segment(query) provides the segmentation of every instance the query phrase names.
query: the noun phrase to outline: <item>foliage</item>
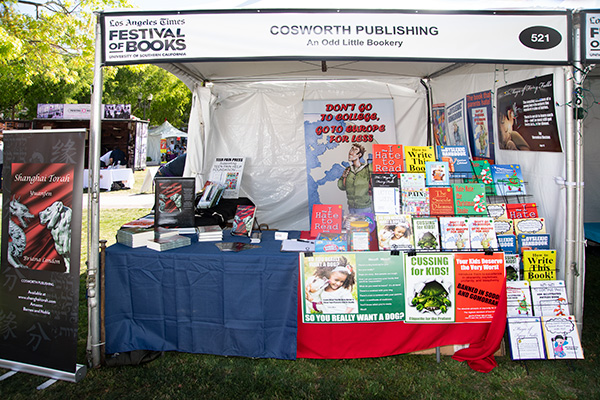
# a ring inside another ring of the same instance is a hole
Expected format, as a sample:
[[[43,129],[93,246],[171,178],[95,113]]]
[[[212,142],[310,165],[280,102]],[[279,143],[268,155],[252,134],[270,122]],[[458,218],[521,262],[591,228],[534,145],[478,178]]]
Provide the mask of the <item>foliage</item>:
[[[144,114],[143,108],[138,105],[139,95],[144,102],[149,95],[153,94],[153,99],[150,103],[150,108],[146,110],[146,118],[150,120],[151,125],[160,125],[167,119],[174,127],[180,127],[187,123],[191,108],[191,92],[180,80],[170,73],[154,65],[132,65],[134,66],[110,67],[105,68],[105,74],[103,100],[104,104],[123,103],[132,105],[132,113],[138,117],[142,118]]]
[[[17,7],[17,0],[2,0],[0,4],[0,99],[0,111],[6,119],[35,119],[38,103],[90,103],[94,61],[94,33],[96,18],[93,12],[105,9],[130,7],[127,0],[84,0],[72,1],[64,0],[40,2],[38,7],[24,3]],[[105,104],[119,103],[132,104],[134,116],[143,117],[143,109],[136,108],[140,92],[145,98],[151,92],[155,98],[146,114],[154,125],[159,125],[167,118],[174,126],[182,126],[189,117],[191,105],[191,94],[184,84],[168,72],[152,65],[104,68]]]

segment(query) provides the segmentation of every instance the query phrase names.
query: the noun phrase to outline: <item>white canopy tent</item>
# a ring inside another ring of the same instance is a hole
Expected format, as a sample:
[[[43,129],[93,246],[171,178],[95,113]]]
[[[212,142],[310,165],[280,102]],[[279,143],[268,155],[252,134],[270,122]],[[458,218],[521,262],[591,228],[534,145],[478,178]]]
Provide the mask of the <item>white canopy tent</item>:
[[[581,324],[583,305],[583,258],[580,197],[578,154],[581,142],[575,143],[576,129],[570,108],[574,73],[571,67],[571,11],[504,11],[452,12],[381,10],[277,10],[263,9],[244,9],[161,12],[141,11],[113,11],[101,13],[97,33],[95,88],[102,88],[101,66],[146,62],[154,63],[178,76],[193,92],[193,105],[189,124],[188,153],[185,176],[193,176],[202,183],[215,157],[232,155],[247,157],[241,195],[250,197],[258,206],[260,221],[278,229],[307,229],[309,216],[303,120],[303,100],[393,98],[398,144],[426,145],[428,141],[428,111],[433,103],[450,103],[470,93],[496,88],[536,76],[553,74],[557,116],[563,153],[496,151],[496,163],[520,163],[528,176],[530,192],[541,207],[540,214],[547,216],[553,245],[558,249],[560,275],[566,279],[576,316]],[[545,50],[529,48],[519,41],[519,34],[529,27],[549,26],[561,35],[562,42]],[[90,199],[90,220],[97,218],[96,198],[93,190]],[[161,25],[152,41],[145,26]],[[95,89],[92,104],[100,104],[101,92]],[[361,46],[344,40],[351,37],[364,42]],[[90,248],[96,247],[97,240],[92,229]],[[579,267],[579,276],[575,282],[572,265]],[[92,137],[96,136],[95,119],[92,115]],[[90,261],[90,274],[96,273]]]
[[[147,156],[151,158],[151,164],[160,164],[161,156],[160,145],[161,139],[182,138],[186,138],[188,137],[187,133],[180,130],[174,127],[167,121],[157,127],[150,129],[148,133]]]

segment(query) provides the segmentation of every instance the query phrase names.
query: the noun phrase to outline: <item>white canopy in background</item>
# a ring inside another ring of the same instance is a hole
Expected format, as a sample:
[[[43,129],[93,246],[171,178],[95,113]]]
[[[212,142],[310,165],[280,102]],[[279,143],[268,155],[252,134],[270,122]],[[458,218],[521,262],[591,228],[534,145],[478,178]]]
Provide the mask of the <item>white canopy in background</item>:
[[[265,10],[212,10],[188,12],[109,12],[101,14],[103,48],[97,43],[97,58],[110,65],[151,62],[175,74],[192,90],[193,100],[189,125],[188,154],[185,176],[195,176],[200,184],[208,174],[214,157],[241,156],[247,157],[240,195],[250,197],[258,206],[258,220],[276,229],[308,229],[309,216],[302,104],[304,100],[392,98],[394,105],[397,144],[424,145],[428,143],[428,107],[434,103],[451,103],[470,93],[490,90],[537,76],[553,73],[557,118],[563,153],[518,152],[496,149],[496,163],[521,163],[533,201],[539,203],[541,215],[547,218],[553,246],[558,250],[559,277],[569,279],[571,272],[566,266],[581,262],[580,228],[566,201],[575,189],[561,184],[574,168],[572,109],[566,105],[571,101],[572,69],[566,66],[571,45],[570,19],[565,12],[477,12],[459,13],[401,11],[379,10],[267,10],[273,3],[248,1],[241,6],[253,7],[265,3]],[[423,26],[429,34],[360,36],[364,39],[391,40],[402,44],[352,48],[340,45],[310,49],[311,36],[280,34],[294,24],[328,26],[364,27],[387,26],[395,32],[396,26]],[[527,49],[517,40],[520,32],[538,25],[552,26],[562,35],[560,44],[549,50]],[[140,29],[162,21],[171,23],[172,45],[167,53],[158,41],[155,52],[149,50],[154,44],[140,42]],[[578,315],[582,316],[582,298],[573,297]],[[543,2],[553,9],[560,8],[564,2]],[[524,2],[491,2],[511,4],[506,7],[523,6]],[[136,46],[147,46],[136,53]],[[427,2],[447,5],[451,2]]]
[[[166,120],[164,123],[157,127],[150,129],[148,133],[147,156],[151,158],[152,164],[160,163],[161,158],[160,145],[161,139],[179,138],[187,138],[188,136],[186,132],[181,131],[174,127]]]

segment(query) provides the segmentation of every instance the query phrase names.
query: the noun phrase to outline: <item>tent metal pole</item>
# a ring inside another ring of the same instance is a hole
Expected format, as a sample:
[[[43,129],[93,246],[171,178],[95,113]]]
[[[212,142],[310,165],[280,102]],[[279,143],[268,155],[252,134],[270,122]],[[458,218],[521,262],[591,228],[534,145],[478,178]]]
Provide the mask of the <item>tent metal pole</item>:
[[[567,297],[572,310],[576,301],[574,294],[574,285],[573,268],[576,256],[576,232],[575,228],[576,222],[576,203],[575,188],[572,183],[575,182],[574,138],[575,132],[573,114],[573,109],[570,107],[566,107],[565,122],[566,127],[565,138],[565,169],[566,175],[565,179],[566,203],[565,238],[565,264],[564,268],[565,284],[567,292]],[[566,104],[573,104],[573,96],[574,86],[572,77],[573,67],[565,68],[566,73],[565,90]]]
[[[99,15],[97,15],[95,34],[95,55],[93,89],[91,101],[91,117],[89,139],[88,219],[88,256],[87,285],[88,307],[88,333],[87,350],[88,360],[92,367],[98,367],[100,363],[100,320],[99,253],[99,168],[101,129],[103,78],[101,64],[101,28]]]
[[[576,235],[576,262],[574,271],[573,293],[574,291],[574,309],[572,312],[576,319],[579,330],[582,333],[583,315],[584,291],[585,267],[585,256],[583,222],[584,199],[583,150],[583,130],[582,99],[583,82],[585,78],[584,74],[582,73],[583,67],[580,60],[581,50],[580,33],[581,35],[581,24],[575,25],[574,36],[574,70],[575,100],[575,130],[574,134],[575,154],[575,162],[576,218],[575,223]]]

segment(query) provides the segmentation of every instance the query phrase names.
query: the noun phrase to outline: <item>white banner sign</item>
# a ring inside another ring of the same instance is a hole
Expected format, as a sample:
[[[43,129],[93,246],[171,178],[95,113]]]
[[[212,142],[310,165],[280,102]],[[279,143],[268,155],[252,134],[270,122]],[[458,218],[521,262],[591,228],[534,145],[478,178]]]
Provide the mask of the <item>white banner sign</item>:
[[[582,37],[582,59],[585,61],[595,61],[600,60],[600,10],[596,13],[583,13],[584,17],[582,18],[583,26],[581,35]]]
[[[103,62],[108,65],[181,60],[268,59],[307,58],[329,59],[333,58],[443,60],[499,61],[565,63],[569,60],[568,45],[570,41],[569,18],[567,12],[521,14],[504,12],[459,14],[455,13],[399,12],[340,12],[287,10],[274,12],[230,12],[222,11],[201,13],[192,11],[168,12],[122,12],[102,14]]]

